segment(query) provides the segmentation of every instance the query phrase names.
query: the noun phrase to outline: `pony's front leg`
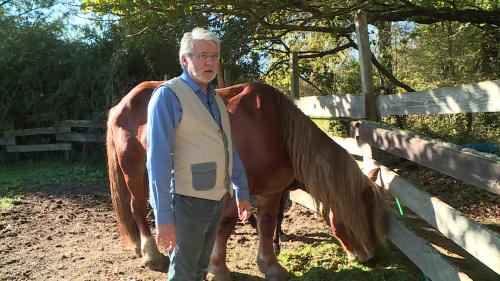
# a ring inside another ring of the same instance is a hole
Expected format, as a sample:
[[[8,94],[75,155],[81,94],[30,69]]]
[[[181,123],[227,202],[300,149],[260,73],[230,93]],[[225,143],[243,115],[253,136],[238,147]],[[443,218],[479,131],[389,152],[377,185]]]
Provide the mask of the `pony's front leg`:
[[[279,203],[281,198],[282,192],[278,192],[270,195],[261,195],[257,196],[257,212],[258,216],[257,221],[259,236],[259,240],[257,262],[259,269],[265,276],[266,280],[279,281],[288,280],[288,273],[278,262],[273,246],[273,234],[276,226],[277,214],[279,207]]]
[[[231,274],[226,264],[226,258],[227,242],[235,227],[237,222],[237,208],[235,199],[230,197],[231,196],[226,196],[226,199],[222,219],[220,224],[216,235],[216,239],[212,253],[208,271],[214,275],[214,280],[219,281],[231,281],[232,279]]]

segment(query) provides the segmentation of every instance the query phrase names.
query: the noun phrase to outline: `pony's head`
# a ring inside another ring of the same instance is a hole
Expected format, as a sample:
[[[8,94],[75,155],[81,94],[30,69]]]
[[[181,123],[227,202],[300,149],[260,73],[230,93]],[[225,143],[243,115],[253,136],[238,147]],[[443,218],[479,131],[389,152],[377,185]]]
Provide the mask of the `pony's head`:
[[[375,183],[379,170],[378,168],[369,172],[367,176],[363,176],[363,180],[359,181],[362,186],[359,200],[361,204],[352,204],[356,202],[351,202],[351,208],[346,208],[345,204],[331,208],[323,212],[331,228],[332,233],[340,243],[347,255],[349,259],[363,262],[368,260],[373,257],[375,251],[379,245],[385,246],[385,242],[386,222],[384,214],[384,199],[381,191]]]

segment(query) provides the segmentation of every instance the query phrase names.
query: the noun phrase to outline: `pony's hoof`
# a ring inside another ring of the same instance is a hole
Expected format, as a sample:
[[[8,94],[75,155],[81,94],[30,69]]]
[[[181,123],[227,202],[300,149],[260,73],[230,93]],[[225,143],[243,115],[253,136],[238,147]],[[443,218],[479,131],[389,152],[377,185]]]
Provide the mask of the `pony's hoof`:
[[[274,247],[275,255],[278,256],[280,252],[281,248],[279,244],[278,242],[278,244],[274,244]]]
[[[156,271],[164,272],[168,272],[170,262],[169,257],[168,257],[161,254],[153,258],[146,256],[143,258],[143,262],[145,267]]]
[[[141,247],[140,244],[136,244],[133,248],[134,251],[137,257],[142,257]]]
[[[221,268],[217,268],[212,265],[211,264],[208,268],[207,280],[210,281],[232,281],[232,278],[231,273],[227,267]]]
[[[280,265],[276,266],[278,267],[269,267],[265,275],[266,280],[273,281],[284,281],[288,280],[289,275],[287,271]]]

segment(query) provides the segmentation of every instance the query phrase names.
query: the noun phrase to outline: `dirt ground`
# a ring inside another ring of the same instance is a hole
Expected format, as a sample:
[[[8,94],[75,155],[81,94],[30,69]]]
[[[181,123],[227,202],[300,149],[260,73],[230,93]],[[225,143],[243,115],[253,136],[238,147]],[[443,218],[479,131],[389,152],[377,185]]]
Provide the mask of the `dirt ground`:
[[[14,207],[1,214],[0,233],[0,280],[166,280],[165,274],[140,267],[140,261],[131,250],[125,249],[119,239],[107,183],[103,183],[95,185],[66,184],[57,186],[48,186],[34,193],[27,194],[22,200],[16,201]],[[257,231],[248,224],[239,224],[228,242],[228,265],[235,281],[243,281],[264,280],[255,263],[257,239]],[[283,227],[286,234],[282,239],[282,249],[296,249],[307,243],[332,241],[327,228],[314,214],[302,206],[294,204],[286,212]]]
[[[0,280],[165,280],[165,273],[151,271],[140,266],[140,261],[131,250],[125,249],[119,239],[106,181],[95,185],[66,184],[57,186],[47,186],[36,192],[27,194],[22,200],[15,201],[14,207],[0,214]],[[229,240],[228,265],[232,272],[235,281],[250,280],[263,280],[255,262],[257,238],[256,231],[249,225],[239,224],[234,235]],[[282,245],[282,249],[295,249],[306,243],[331,240],[324,224],[305,208],[295,204],[286,213],[283,228],[286,234]],[[481,193],[471,203],[460,189],[443,199],[447,202],[451,200],[467,215],[488,225],[493,229],[499,225],[500,205],[497,197]],[[433,176],[426,171],[418,170],[432,182]],[[443,186],[443,182],[435,178],[436,186]]]

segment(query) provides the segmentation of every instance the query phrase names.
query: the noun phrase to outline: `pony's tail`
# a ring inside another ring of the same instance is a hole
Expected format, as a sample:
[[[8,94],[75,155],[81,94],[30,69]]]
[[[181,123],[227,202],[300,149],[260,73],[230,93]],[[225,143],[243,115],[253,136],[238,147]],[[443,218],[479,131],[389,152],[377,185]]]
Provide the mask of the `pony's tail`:
[[[108,165],[108,171],[111,195],[113,207],[116,217],[121,239],[128,245],[132,245],[135,246],[138,242],[140,238],[138,228],[133,218],[133,215],[131,209],[130,200],[131,196],[127,188],[123,174],[118,162],[113,136],[113,128],[111,110],[110,111],[107,126],[106,144]]]

